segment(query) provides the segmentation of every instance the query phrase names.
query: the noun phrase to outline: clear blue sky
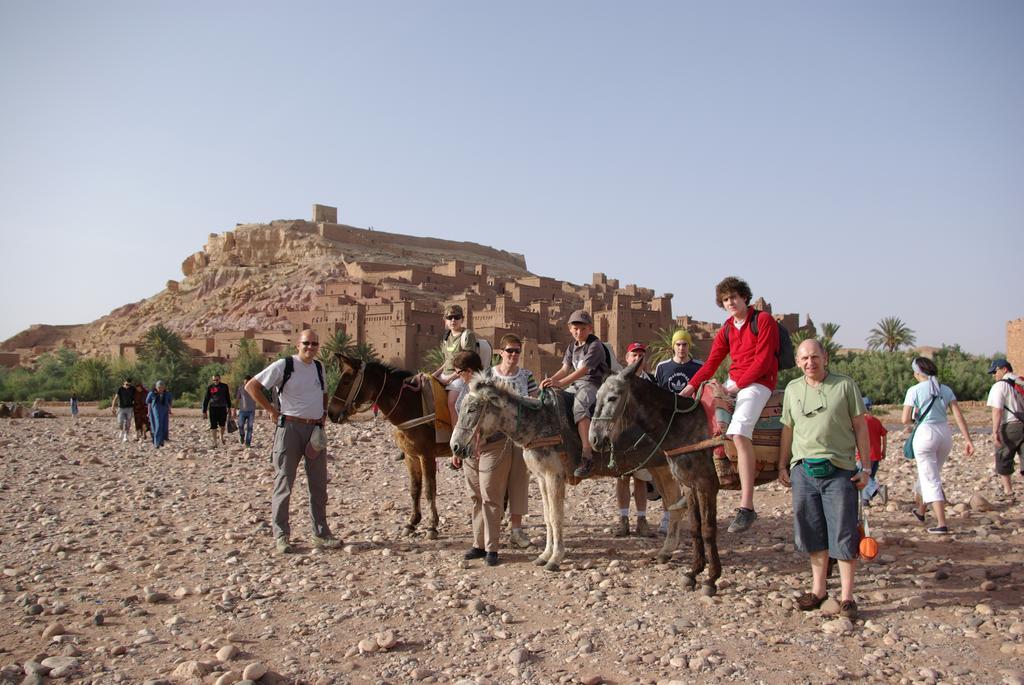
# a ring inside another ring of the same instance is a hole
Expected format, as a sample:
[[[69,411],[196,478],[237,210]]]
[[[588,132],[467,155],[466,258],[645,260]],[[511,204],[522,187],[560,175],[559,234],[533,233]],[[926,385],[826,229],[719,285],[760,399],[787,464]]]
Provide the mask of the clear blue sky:
[[[520,2],[69,2],[0,0],[0,236],[5,254],[0,279],[0,340],[33,323],[81,323],[158,292],[209,236],[243,222],[309,217],[313,202],[339,206],[339,220],[356,226],[479,242],[524,253],[533,272],[586,283],[595,271],[674,294],[674,313],[723,319],[713,302],[713,286],[723,275],[741,275],[776,308],[840,323],[839,343],[860,347],[873,324],[885,315],[902,317],[925,344],[957,343],[977,354],[1005,349],[1005,321],[1024,315],[1024,3],[1020,2]]]

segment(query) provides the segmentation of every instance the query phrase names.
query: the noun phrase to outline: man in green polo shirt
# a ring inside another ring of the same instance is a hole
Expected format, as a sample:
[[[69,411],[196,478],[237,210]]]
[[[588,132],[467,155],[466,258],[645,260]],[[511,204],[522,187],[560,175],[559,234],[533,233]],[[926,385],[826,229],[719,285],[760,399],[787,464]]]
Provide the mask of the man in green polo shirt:
[[[829,556],[839,561],[841,582],[840,614],[854,621],[859,613],[853,597],[854,577],[860,539],[857,524],[858,491],[867,485],[868,475],[855,460],[856,453],[870,455],[868,433],[860,391],[851,378],[827,372],[827,352],[816,339],[801,342],[796,354],[797,365],[803,372],[803,377],[793,380],[786,386],[781,420],[783,424],[778,468],[780,481],[793,491],[795,547],[810,554],[813,590],[796,600],[801,610],[818,609],[827,597],[826,579]]]

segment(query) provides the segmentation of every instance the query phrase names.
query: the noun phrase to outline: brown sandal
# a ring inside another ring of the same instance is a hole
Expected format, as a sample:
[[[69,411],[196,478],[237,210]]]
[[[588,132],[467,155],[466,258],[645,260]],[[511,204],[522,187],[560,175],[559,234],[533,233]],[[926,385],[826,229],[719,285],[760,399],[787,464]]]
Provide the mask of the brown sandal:
[[[806,593],[796,600],[796,602],[801,611],[809,611],[818,609],[828,597],[828,593],[820,598],[812,593]]]

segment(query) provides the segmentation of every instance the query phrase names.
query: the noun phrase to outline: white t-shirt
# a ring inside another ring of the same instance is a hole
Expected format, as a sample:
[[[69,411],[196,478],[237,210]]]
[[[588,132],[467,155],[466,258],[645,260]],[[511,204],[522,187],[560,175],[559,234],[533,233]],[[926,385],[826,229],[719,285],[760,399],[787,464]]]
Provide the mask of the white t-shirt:
[[[310,419],[321,419],[324,414],[324,392],[321,388],[315,363],[306,364],[300,360],[298,356],[293,356],[294,368],[292,375],[280,394],[281,413],[288,416]],[[284,377],[285,359],[280,359],[271,364],[253,378],[264,387],[268,389],[279,387]]]
[[[1000,380],[995,383],[990,390],[986,404],[990,407],[1004,409],[1002,423],[1021,422],[1008,408],[1024,415],[1024,403],[1015,389],[1010,384]],[[1018,377],[1014,374],[1006,373],[1003,378],[1012,380]]]

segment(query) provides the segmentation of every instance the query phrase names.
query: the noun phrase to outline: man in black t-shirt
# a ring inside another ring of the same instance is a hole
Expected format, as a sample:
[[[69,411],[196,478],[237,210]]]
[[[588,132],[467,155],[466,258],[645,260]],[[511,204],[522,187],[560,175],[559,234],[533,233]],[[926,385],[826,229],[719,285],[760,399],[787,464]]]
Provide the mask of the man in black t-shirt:
[[[118,430],[118,434],[122,442],[127,442],[129,433],[131,429],[134,412],[134,398],[135,392],[130,379],[125,379],[122,385],[117,391],[112,399],[111,409],[117,418]]]
[[[215,447],[217,443],[217,432],[219,427],[221,445],[226,444],[225,434],[228,412],[232,405],[228,385],[221,382],[220,374],[213,374],[212,383],[208,386],[203,403],[203,418],[209,417],[212,443]]]

